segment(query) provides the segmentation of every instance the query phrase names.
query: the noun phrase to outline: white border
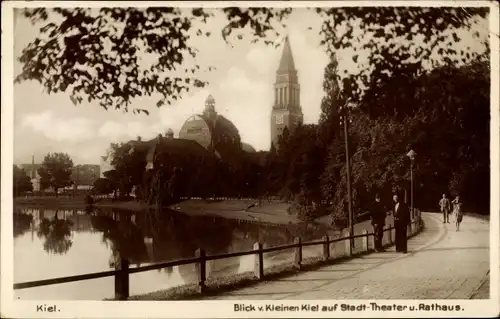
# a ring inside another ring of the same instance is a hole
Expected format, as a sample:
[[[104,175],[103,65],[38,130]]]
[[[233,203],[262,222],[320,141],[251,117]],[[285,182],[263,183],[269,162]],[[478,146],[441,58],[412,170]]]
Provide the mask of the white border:
[[[79,317],[84,318],[128,318],[161,317],[189,318],[222,317],[228,318],[287,317],[413,317],[487,317],[496,316],[500,313],[499,274],[499,245],[500,241],[499,200],[499,108],[499,8],[495,1],[323,1],[319,2],[307,1],[284,2],[266,1],[245,2],[233,1],[222,1],[200,2],[191,1],[175,2],[148,2],[112,1],[113,6],[166,6],[189,7],[193,6],[214,7],[228,6],[303,7],[319,6],[323,7],[358,6],[425,6],[432,7],[447,6],[490,7],[491,89],[491,138],[490,147],[491,169],[490,260],[490,280],[491,284],[489,300],[421,300],[378,301],[379,303],[392,304],[417,305],[422,302],[429,304],[436,302],[442,305],[451,305],[460,304],[466,310],[454,313],[446,312],[316,312],[233,312],[233,306],[237,301],[170,301],[155,302],[151,301],[129,302],[73,301],[43,301],[47,304],[55,304],[63,311],[54,313],[36,313],[37,301],[19,301],[13,299],[13,250],[12,205],[13,125],[13,7],[69,7],[78,6],[93,7],[110,6],[111,2],[95,1],[83,2],[61,1],[2,2],[2,79],[1,140],[2,155],[1,168],[1,252],[1,317],[32,318],[52,317],[57,318]],[[332,305],[338,301],[309,301],[252,301],[247,303],[255,306],[269,304],[300,305],[304,303],[326,305]],[[346,300],[341,302],[356,305],[372,302],[368,300]]]

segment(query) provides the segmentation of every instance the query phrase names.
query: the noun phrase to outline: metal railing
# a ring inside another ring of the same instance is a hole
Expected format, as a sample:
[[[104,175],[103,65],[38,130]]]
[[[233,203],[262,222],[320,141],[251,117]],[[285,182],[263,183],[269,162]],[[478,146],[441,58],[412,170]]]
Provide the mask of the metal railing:
[[[198,292],[203,293],[206,289],[206,284],[207,276],[206,265],[207,261],[237,257],[255,255],[254,276],[259,280],[265,279],[264,268],[264,253],[274,252],[291,249],[294,249],[293,256],[293,262],[294,268],[300,270],[303,261],[302,254],[303,247],[322,245],[322,259],[325,261],[330,260],[330,245],[334,243],[345,241],[345,251],[348,257],[352,257],[354,253],[352,249],[351,241],[357,238],[362,238],[362,243],[361,252],[369,252],[374,246],[374,233],[363,230],[361,234],[351,236],[347,230],[344,237],[336,238],[331,238],[325,236],[320,240],[306,242],[302,242],[300,237],[295,238],[294,243],[290,244],[264,248],[262,243],[256,242],[252,250],[214,255],[207,255],[203,249],[197,249],[195,253],[195,257],[191,258],[159,263],[151,265],[129,268],[130,261],[122,258],[119,263],[115,266],[118,269],[107,271],[41,280],[17,283],[12,286],[15,290],[93,279],[114,276],[115,290],[115,300],[126,300],[129,296],[129,275],[135,273],[148,271],[189,264],[196,264],[196,270],[198,278]],[[420,212],[416,210],[415,215],[412,219],[407,228],[407,236],[410,237],[417,234],[421,229],[423,225]],[[392,245],[394,242],[393,234],[394,226],[388,225],[384,230],[384,234],[388,233],[387,238],[388,245]]]

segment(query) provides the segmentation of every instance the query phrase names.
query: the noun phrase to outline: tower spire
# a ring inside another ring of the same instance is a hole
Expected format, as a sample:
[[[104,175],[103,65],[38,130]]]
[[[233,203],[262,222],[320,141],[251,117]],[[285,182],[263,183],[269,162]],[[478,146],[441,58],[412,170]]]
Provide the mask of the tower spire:
[[[291,71],[296,71],[293,56],[289,39],[288,34],[285,38],[282,54],[279,66],[277,73],[287,73]]]

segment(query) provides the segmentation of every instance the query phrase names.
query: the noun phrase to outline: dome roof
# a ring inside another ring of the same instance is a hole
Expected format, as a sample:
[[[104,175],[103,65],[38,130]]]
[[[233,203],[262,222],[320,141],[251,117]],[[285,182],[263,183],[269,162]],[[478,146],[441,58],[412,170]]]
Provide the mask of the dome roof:
[[[218,115],[216,119],[215,124],[213,131],[214,137],[217,143],[217,139],[225,139],[226,137],[230,139],[234,139],[238,140],[238,144],[240,139],[239,132],[235,125],[229,120],[223,116],[222,115]]]
[[[254,147],[249,144],[245,143],[241,143],[242,147],[242,149],[246,152],[251,153],[255,153],[256,151]]]
[[[214,151],[217,157],[224,158],[229,158],[242,150],[240,135],[237,128],[232,122],[223,116],[219,115],[215,110],[215,101],[214,96],[210,95],[206,98],[204,111],[200,114],[190,116],[184,123],[179,133],[179,138],[196,141],[207,150]]]
[[[207,148],[213,143],[216,148],[220,144],[230,143],[239,144],[240,142],[240,138],[238,130],[232,122],[223,116],[218,115],[213,119],[203,114],[199,115],[193,115],[186,120],[181,129],[178,137],[184,139],[194,140],[201,144],[203,147]]]
[[[208,122],[200,115],[193,115],[188,118],[184,123],[179,133],[179,138],[183,139],[192,140],[197,142],[206,149],[211,145],[211,128]]]

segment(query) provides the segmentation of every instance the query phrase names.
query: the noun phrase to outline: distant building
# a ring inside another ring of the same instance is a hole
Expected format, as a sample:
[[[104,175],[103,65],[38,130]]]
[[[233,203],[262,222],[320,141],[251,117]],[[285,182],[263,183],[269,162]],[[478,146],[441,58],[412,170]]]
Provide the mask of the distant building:
[[[146,141],[140,139],[129,141],[134,150],[143,151],[146,155],[147,169],[151,169],[160,164],[164,155],[174,156],[181,155],[198,158],[209,157],[214,157],[229,161],[241,156],[242,152],[255,153],[255,149],[250,145],[242,142],[238,131],[234,124],[223,116],[218,114],[215,109],[215,99],[210,94],[205,101],[205,108],[202,114],[196,114],[189,117],[183,124],[179,133],[179,138],[175,138],[172,130],[169,128],[163,137],[160,133],[156,138]],[[101,157],[100,173],[103,178],[105,172],[113,169],[111,162],[111,155]]]
[[[30,164],[20,164],[19,167],[24,170],[26,174],[30,177],[31,182],[33,186],[33,191],[40,191],[40,176],[38,172],[39,167],[40,168],[41,164],[35,164],[34,154],[32,157],[32,163]]]

